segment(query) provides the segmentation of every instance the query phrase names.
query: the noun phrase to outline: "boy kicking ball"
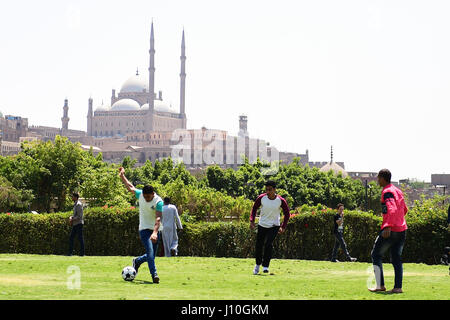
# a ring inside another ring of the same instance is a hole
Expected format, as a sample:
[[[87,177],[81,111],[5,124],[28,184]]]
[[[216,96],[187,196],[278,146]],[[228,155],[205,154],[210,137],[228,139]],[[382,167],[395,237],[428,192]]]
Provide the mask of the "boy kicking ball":
[[[141,190],[134,187],[125,176],[125,170],[121,166],[119,169],[119,175],[121,179],[128,191],[134,193],[139,202],[139,234],[146,251],[147,252],[143,255],[133,259],[132,263],[137,275],[139,267],[143,263],[147,262],[153,282],[154,283],[159,283],[159,277],[157,273],[155,262],[155,258],[159,243],[161,242],[161,232],[163,228],[161,222],[163,203],[162,199],[155,193],[152,186],[146,186]]]

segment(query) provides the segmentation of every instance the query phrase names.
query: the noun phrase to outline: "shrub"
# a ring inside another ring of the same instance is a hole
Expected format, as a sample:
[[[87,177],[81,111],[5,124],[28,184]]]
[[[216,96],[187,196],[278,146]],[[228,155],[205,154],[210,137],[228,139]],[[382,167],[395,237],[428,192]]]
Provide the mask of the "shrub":
[[[0,214],[0,253],[67,254],[70,227],[67,223],[70,212],[40,215],[26,214]],[[187,222],[191,218],[187,212],[182,215],[184,229],[179,231],[179,254],[187,256],[206,256],[247,258],[254,257],[254,249],[256,232],[250,230],[248,221],[216,222]],[[333,217],[336,211],[322,206],[310,207],[305,206],[293,211],[285,233],[277,236],[274,245],[274,258],[321,260],[329,259],[334,242],[333,227]],[[86,210],[84,231],[87,255],[140,255],[144,250],[138,237],[138,208],[109,208],[95,208]],[[417,219],[413,210],[411,216],[407,218],[408,227],[406,243],[403,254],[403,262],[427,263],[432,264],[439,263],[443,248],[450,243],[450,235],[446,229],[446,213],[442,211],[429,219]],[[345,211],[345,221],[344,236],[352,256],[363,262],[371,262],[370,253],[380,228],[382,218],[370,213],[358,211]],[[385,256],[385,262],[389,262],[389,257]]]

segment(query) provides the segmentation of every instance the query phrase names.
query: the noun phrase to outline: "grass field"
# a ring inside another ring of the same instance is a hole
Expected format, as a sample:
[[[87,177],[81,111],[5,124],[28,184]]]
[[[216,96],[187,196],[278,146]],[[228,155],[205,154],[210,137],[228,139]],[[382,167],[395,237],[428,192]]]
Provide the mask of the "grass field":
[[[260,299],[266,300],[291,299],[431,299],[449,300],[450,296],[450,284],[449,267],[441,265],[404,264],[404,294],[369,293],[367,289],[367,285],[373,272],[369,263],[334,263],[322,261],[290,260],[272,260],[270,270],[272,274],[256,276],[252,274],[254,259],[179,257],[172,258],[158,257],[156,263],[161,280],[160,284],[153,284],[146,264],[142,265],[134,282],[124,282],[121,277],[122,268],[131,264],[131,257],[77,257],[11,254],[0,254],[0,300],[15,299],[110,299],[168,299],[172,300],[195,299],[219,300]],[[68,279],[75,274],[67,272],[71,266],[79,267],[81,278],[80,289],[68,289]],[[391,290],[394,281],[392,265],[384,263],[386,287]]]

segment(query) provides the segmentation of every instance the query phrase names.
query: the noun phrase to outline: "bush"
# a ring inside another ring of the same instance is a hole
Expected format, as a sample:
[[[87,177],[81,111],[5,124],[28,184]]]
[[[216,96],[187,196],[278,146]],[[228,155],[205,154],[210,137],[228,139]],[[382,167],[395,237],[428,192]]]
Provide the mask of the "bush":
[[[0,214],[0,253],[67,254],[70,227],[67,223],[70,212],[63,213],[38,215],[28,214]],[[274,245],[274,258],[317,260],[329,259],[334,244],[333,225],[333,217],[336,211],[322,206],[310,207],[304,206],[292,214],[285,233],[277,236]],[[184,230],[179,230],[179,254],[186,256],[207,256],[249,258],[254,256],[254,247],[256,239],[256,232],[250,230],[248,221],[218,222],[187,222],[185,218],[190,218],[189,214],[182,214]],[[138,209],[132,208],[93,208],[85,211],[85,225],[84,232],[87,255],[140,255],[144,250],[138,235]],[[403,262],[409,262],[435,264],[439,262],[443,248],[450,243],[450,236],[446,228],[446,213],[442,211],[427,219],[417,219],[413,210],[411,216],[407,218],[408,227],[406,243],[403,254]],[[346,211],[344,236],[352,256],[363,262],[371,262],[370,254],[375,240],[379,232],[382,218],[369,213],[358,211]],[[385,262],[389,262],[389,257],[385,256]]]

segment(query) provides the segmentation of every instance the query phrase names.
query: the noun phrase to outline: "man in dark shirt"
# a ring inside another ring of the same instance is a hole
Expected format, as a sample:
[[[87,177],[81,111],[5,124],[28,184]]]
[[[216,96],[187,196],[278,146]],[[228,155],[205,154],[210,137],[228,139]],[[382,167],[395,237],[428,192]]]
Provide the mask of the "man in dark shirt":
[[[346,244],[343,237],[343,233],[344,211],[344,205],[340,203],[337,207],[338,212],[337,213],[334,218],[334,226],[335,244],[333,249],[331,261],[334,262],[339,262],[336,258],[339,247],[343,249],[346,256],[349,261],[354,262],[358,259],[351,257]]]

